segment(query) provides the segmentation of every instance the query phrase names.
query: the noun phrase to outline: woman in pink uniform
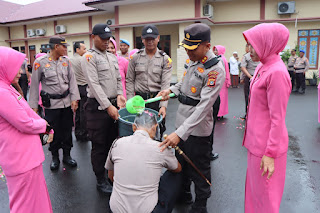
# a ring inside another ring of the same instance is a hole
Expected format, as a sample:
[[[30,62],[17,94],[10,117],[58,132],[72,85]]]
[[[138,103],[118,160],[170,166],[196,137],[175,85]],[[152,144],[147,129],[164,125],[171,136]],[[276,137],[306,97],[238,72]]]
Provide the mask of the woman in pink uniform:
[[[121,78],[123,89],[123,94],[126,99],[126,79],[125,81],[128,66],[129,62],[128,60],[123,57],[119,56],[118,55],[116,52],[117,48],[116,41],[112,38],[110,38],[110,41],[108,47],[108,52],[109,52],[117,56]]]
[[[228,62],[225,57],[224,55],[226,50],[225,51],[225,47],[220,45],[217,45],[213,47],[213,50],[216,56],[221,55],[221,58],[225,67],[226,74],[226,78],[224,84],[221,89],[220,94],[220,108],[217,116],[220,117],[222,117],[228,114],[228,88],[230,87],[231,83],[229,69]]]
[[[320,124],[320,84],[319,82],[318,89],[318,121]],[[319,70],[318,74],[320,74],[320,67]]]
[[[289,35],[289,31],[284,25],[276,23],[270,23],[268,24],[260,24],[244,32],[243,34],[250,47],[250,52],[252,60],[261,62],[256,69],[255,74],[251,80],[249,101],[247,118],[243,144],[248,150],[246,186],[245,191],[245,213],[278,213],[284,188],[288,145],[288,134],[285,121],[287,105],[291,90],[291,83],[289,75],[285,65],[281,59],[279,54],[285,47],[288,41]]]
[[[26,55],[6,47],[0,47],[0,98],[1,102],[0,107],[0,164],[6,176],[10,205],[10,213],[52,213],[52,208],[42,168],[42,163],[45,159],[40,139],[39,134],[48,131],[47,122],[36,114],[29,106],[25,100],[10,84],[18,81],[21,74],[19,70]],[[53,135],[48,139],[52,142]]]

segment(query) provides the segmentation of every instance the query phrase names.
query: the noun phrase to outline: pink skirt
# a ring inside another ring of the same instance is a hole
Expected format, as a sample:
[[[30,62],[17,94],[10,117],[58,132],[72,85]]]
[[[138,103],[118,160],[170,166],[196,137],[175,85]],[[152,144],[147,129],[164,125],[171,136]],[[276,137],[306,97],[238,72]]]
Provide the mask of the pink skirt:
[[[7,183],[9,195],[10,207],[10,213],[52,213],[52,207],[43,172],[42,163],[41,165],[25,173],[15,176],[6,176]]]
[[[225,82],[221,89],[220,94],[220,108],[217,116],[219,117],[224,116],[228,114],[228,86],[227,88],[226,84]]]
[[[283,193],[285,181],[287,154],[275,159],[275,171],[271,178],[268,181],[266,173],[262,178],[262,170],[260,170],[261,157],[258,157],[252,154],[248,150],[247,168],[247,172],[245,190],[245,213],[257,213],[255,212],[264,213],[278,213]]]

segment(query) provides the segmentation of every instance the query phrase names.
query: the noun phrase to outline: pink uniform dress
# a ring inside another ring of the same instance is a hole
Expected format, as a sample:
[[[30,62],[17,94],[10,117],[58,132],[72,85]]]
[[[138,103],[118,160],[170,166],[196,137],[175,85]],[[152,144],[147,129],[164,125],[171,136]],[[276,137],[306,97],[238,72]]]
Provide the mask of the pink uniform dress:
[[[17,74],[24,59],[25,55],[7,47],[0,47],[0,98],[1,102],[0,107],[0,164],[6,176],[10,205],[10,213],[52,213],[52,208],[42,168],[42,163],[45,159],[39,135],[40,133],[44,133],[46,129],[46,121],[39,117],[29,106],[25,100],[10,84]]]
[[[228,63],[224,55],[225,51],[226,51],[224,46],[218,45],[217,45],[212,48],[215,49],[215,47],[218,51],[218,54],[221,55],[221,58],[225,67],[226,75],[225,81],[224,84],[221,89],[220,94],[220,108],[217,116],[220,117],[224,116],[228,114],[228,88],[229,88],[231,84],[229,68]]]
[[[246,127],[243,142],[248,151],[246,184],[245,191],[245,213],[278,213],[284,188],[285,180],[288,143],[288,134],[285,122],[286,111],[291,89],[291,80],[285,65],[281,59],[279,54],[285,47],[288,41],[289,35],[289,31],[284,25],[275,23],[269,24],[260,24],[244,32],[243,34],[245,38],[252,46],[260,58],[261,63],[259,64],[251,81]],[[275,170],[272,177],[268,180],[267,175],[261,176],[260,164],[263,156],[274,158],[274,162]]]
[[[119,56],[116,52],[115,56],[116,55],[118,59],[119,69],[119,70],[121,77],[121,78],[123,89],[123,95],[126,99],[126,78],[127,70],[129,62],[128,60],[123,57]],[[111,38],[110,40],[114,45],[115,49],[117,49],[116,41],[115,40]]]

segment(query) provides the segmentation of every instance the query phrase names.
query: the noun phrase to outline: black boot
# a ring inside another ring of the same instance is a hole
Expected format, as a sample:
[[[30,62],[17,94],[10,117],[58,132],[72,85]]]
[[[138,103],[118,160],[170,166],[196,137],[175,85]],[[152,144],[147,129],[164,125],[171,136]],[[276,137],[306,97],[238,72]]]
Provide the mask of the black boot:
[[[108,180],[105,177],[97,179],[97,187],[98,191],[99,191],[107,195],[111,195],[112,191],[112,187]]]
[[[63,163],[71,167],[75,167],[77,166],[77,162],[73,159],[71,158],[70,154],[70,150],[63,150]]]
[[[181,193],[176,202],[176,203],[181,204],[186,204],[188,205],[193,203],[192,195],[190,191],[189,192],[185,192]]]
[[[60,164],[59,155],[58,151],[56,152],[52,152],[52,161],[50,165],[50,169],[53,171],[58,169]]]

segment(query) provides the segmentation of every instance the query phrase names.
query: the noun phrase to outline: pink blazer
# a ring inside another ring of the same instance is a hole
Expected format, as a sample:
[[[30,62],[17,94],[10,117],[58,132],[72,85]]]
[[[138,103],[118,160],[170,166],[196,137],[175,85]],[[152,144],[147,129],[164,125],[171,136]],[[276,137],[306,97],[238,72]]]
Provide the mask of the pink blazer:
[[[274,158],[278,157],[287,152],[288,148],[288,134],[285,122],[285,120],[287,105],[291,91],[291,84],[290,77],[283,62],[282,61],[279,55],[274,55],[273,58],[269,58],[268,62],[264,64],[259,64],[253,77],[251,83],[250,88],[249,107],[248,105],[247,119],[243,145],[253,154],[259,157],[265,155]]]
[[[10,84],[19,70],[25,55],[6,47],[0,47],[0,98],[1,102],[0,107],[0,164],[6,176],[13,176],[21,174],[38,166],[43,162],[45,158],[39,136],[39,133],[44,133],[46,129],[46,121],[39,117],[29,106],[25,100]]]

